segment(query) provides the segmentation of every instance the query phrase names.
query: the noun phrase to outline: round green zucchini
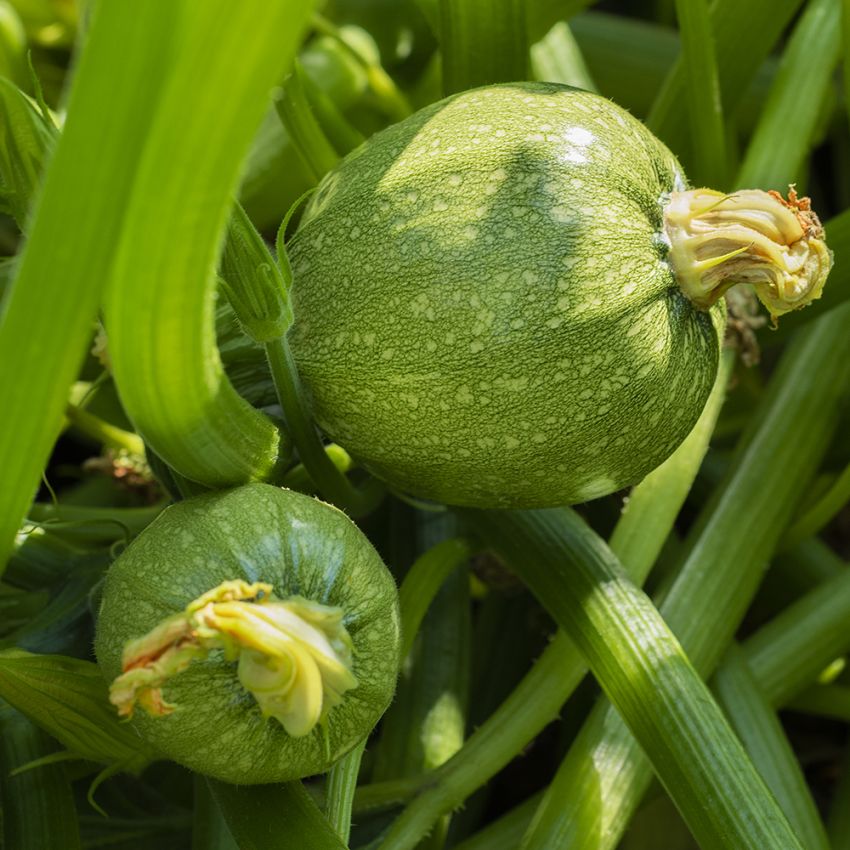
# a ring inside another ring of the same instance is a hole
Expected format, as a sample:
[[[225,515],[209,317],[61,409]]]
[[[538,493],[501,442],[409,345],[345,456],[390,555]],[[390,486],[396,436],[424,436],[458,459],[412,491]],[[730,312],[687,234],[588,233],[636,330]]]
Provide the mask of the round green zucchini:
[[[395,583],[368,540],[341,511],[306,496],[259,483],[203,496],[167,508],[114,563],[107,576],[97,624],[96,655],[106,677],[112,681],[111,700],[161,754],[202,774],[238,784],[279,782],[322,772],[367,735],[388,705],[394,691],[399,659],[399,621]]]
[[[445,503],[483,507],[538,507],[587,501],[635,483],[672,453],[694,425],[714,382],[725,321],[722,291],[733,282],[716,269],[732,248],[739,266],[749,258],[748,270],[765,259],[748,255],[753,223],[738,214],[736,239],[701,241],[704,228],[729,231],[728,222],[705,225],[705,197],[690,194],[679,162],[639,121],[602,96],[553,84],[518,83],[486,87],[452,96],[375,135],[322,180],[290,245],[295,319],[289,340],[318,426],[368,469],[400,490]],[[799,213],[785,202],[771,201],[795,221]],[[713,206],[728,214],[723,196],[709,192]],[[708,257],[714,279],[703,279]]]

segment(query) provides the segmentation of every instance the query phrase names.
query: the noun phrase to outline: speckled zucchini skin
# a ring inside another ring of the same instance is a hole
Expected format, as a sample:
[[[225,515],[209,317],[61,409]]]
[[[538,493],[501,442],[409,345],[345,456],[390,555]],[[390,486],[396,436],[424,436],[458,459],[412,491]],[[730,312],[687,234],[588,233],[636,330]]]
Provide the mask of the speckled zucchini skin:
[[[558,85],[524,83],[486,87],[450,97],[379,133],[347,157],[319,186],[291,243],[296,320],[290,341],[319,426],[376,475],[412,494],[452,504],[486,507],[532,507],[582,502],[635,483],[667,457],[692,428],[711,390],[718,362],[724,307],[700,313],[682,294],[665,259],[668,247],[661,235],[664,194],[686,186],[678,161],[640,122],[603,97]]]
[[[172,714],[154,718],[137,708],[132,721],[141,734],[166,757],[206,775],[237,784],[280,782],[324,771],[369,732],[388,705],[394,691],[399,659],[399,621],[394,580],[367,539],[341,511],[308,497],[260,483],[204,496],[169,507],[116,561],[107,575],[97,626],[96,655],[109,682],[121,673],[121,652],[127,640],[140,636],[208,590],[229,579],[270,582],[279,598],[296,595],[344,609],[344,623],[353,641],[354,669],[359,684],[329,713],[327,750],[321,728],[302,738],[292,738],[275,719],[264,719],[254,698],[238,682],[235,662],[225,662],[220,651],[192,664],[163,688],[164,699],[178,706]]]

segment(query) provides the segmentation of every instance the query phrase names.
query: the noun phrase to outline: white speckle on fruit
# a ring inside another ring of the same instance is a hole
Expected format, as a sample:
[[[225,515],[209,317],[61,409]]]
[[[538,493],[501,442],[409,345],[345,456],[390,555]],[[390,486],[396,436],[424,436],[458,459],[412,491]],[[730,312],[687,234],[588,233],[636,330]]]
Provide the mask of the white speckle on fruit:
[[[588,160],[584,153],[578,150],[572,149],[568,149],[562,156],[562,160],[576,164],[582,164],[588,162]]]
[[[455,187],[461,185],[463,179],[461,174],[456,173],[449,175],[447,181],[449,185]]]
[[[444,211],[448,209],[448,204],[443,198],[439,198],[434,201],[432,209],[436,212]]]
[[[468,225],[464,227],[462,232],[464,237],[469,239],[473,239],[477,237],[478,233],[478,229],[472,225]]]
[[[382,351],[381,355],[382,359],[387,361],[392,360],[395,355],[395,350],[391,348],[387,348]]]
[[[571,223],[574,219],[574,215],[572,209],[562,206],[556,206],[550,209],[550,215],[553,220],[559,223]]]
[[[484,349],[484,343],[479,340],[475,340],[471,342],[469,348],[472,353],[478,353]]]
[[[571,143],[581,146],[586,146],[592,143],[596,137],[588,129],[581,127],[571,127],[564,133],[564,137]]]

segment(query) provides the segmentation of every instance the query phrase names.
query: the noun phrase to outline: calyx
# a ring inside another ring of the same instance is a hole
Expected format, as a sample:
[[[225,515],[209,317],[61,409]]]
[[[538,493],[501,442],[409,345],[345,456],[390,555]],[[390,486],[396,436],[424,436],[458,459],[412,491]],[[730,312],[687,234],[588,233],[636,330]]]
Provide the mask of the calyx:
[[[204,658],[213,650],[222,649],[227,660],[238,661],[237,673],[240,683],[254,696],[264,716],[276,718],[292,737],[308,735],[342,699],[344,693],[358,685],[352,670],[352,643],[342,622],[343,610],[296,597],[277,599],[270,584],[226,581],[189,604],[183,612],[167,618],[147,634],[128,643],[123,650],[122,673],[110,686],[110,699],[122,716],[131,717],[137,703],[152,716],[169,715],[176,707],[163,700],[162,687],[167,680],[185,670],[194,660]]]
[[[820,296],[832,263],[832,252],[826,247],[823,228],[808,198],[799,198],[792,186],[787,201],[776,191],[746,190],[725,194],[707,189],[672,192],[664,209],[665,234],[670,245],[668,260],[685,295],[700,309],[709,309],[728,288],[736,284],[749,284],[774,320],[780,315],[806,306]]]

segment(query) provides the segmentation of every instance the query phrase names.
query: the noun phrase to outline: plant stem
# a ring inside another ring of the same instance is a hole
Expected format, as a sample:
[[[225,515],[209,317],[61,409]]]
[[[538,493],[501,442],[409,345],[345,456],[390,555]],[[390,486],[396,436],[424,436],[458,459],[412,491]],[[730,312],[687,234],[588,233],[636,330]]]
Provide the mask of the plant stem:
[[[470,543],[462,538],[453,538],[443,541],[428,550],[415,561],[402,582],[399,592],[399,602],[403,634],[400,658],[404,659],[409,653],[421,623],[432,601],[445,580],[460,566],[469,560],[474,551]]]
[[[628,579],[611,551],[575,513],[569,510],[506,513],[464,512],[472,526],[519,574],[580,649],[595,676],[651,760],[653,768],[704,850],[763,850],[767,847],[803,848],[705,686],[656,608]]]
[[[349,841],[353,796],[357,784],[362,757],[366,746],[365,738],[333,766],[327,776],[326,816],[332,827],[346,845]]]
[[[383,487],[376,479],[372,478],[358,491],[338,469],[328,455],[306,405],[298,373],[285,335],[265,343],[265,350],[288,432],[307,471],[325,498],[346,509],[356,518],[372,510],[383,496]]]
[[[815,535],[825,527],[850,500],[850,465],[848,465],[839,476],[826,493],[822,496],[797,519],[788,530],[781,544],[783,549],[791,547],[804,539]]]
[[[70,423],[75,426],[87,436],[107,447],[133,455],[144,457],[145,450],[143,440],[136,434],[108,423],[84,409],[72,404],[67,404],[65,414]]]
[[[759,772],[772,792],[806,850],[830,850],[826,832],[798,762],[776,714],[756,680],[741,650],[733,644],[714,676],[714,688],[719,702]]]
[[[814,680],[827,663],[850,649],[850,633],[847,628],[850,617],[850,569],[845,568],[842,572],[813,589],[751,636],[744,645],[747,661],[767,700],[774,707],[782,707],[803,688]]]

